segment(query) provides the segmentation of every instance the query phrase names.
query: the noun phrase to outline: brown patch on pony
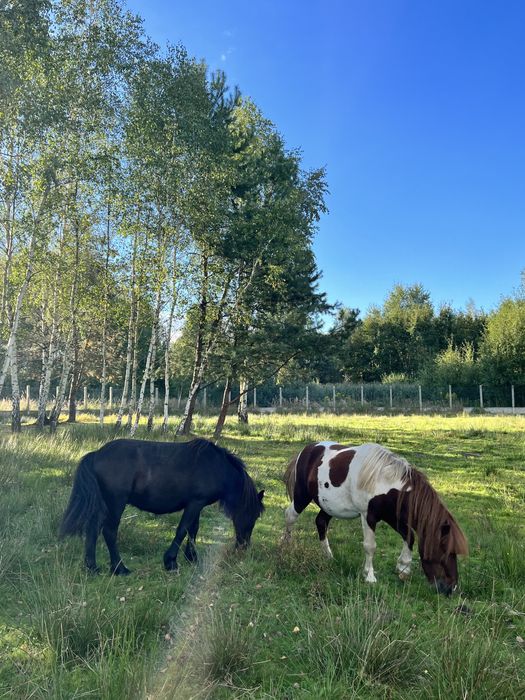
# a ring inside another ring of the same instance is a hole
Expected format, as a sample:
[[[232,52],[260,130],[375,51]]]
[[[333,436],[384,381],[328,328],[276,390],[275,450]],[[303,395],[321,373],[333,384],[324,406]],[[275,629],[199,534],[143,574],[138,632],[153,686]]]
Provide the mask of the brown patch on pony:
[[[290,499],[294,501],[296,509],[299,508],[303,509],[312,499],[318,502],[318,492],[317,471],[322,461],[325,450],[325,446],[313,443],[308,445],[301,451],[297,457],[291,460],[285,473],[284,478]]]
[[[355,450],[346,450],[345,452],[341,452],[329,460],[330,480],[334,487],[339,487],[345,481],[348,475],[350,463],[355,455]]]
[[[337,450],[335,451],[341,450],[348,449],[348,446],[343,445],[339,444],[333,444],[329,446],[330,451],[331,450]]]
[[[402,510],[406,509],[407,526],[417,531],[423,558],[428,559],[434,559],[444,552],[447,556],[451,554],[468,555],[468,543],[466,537],[457,523],[423,473],[413,467],[406,477],[403,490],[399,494],[396,511],[398,519]],[[439,546],[443,544],[443,550]]]

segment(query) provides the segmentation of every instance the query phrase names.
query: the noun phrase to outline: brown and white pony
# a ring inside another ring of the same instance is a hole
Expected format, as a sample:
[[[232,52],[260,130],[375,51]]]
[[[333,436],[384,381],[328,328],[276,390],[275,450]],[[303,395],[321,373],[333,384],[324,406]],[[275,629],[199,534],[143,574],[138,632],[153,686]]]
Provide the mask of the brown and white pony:
[[[333,557],[327,537],[328,524],[332,517],[351,518],[361,516],[364,537],[365,561],[364,573],[366,582],[375,583],[373,556],[376,548],[375,531],[377,523],[383,520],[401,535],[404,541],[396,568],[402,581],[410,574],[415,531],[418,536],[418,546],[423,570],[430,583],[436,586],[438,591],[448,595],[456,589],[458,579],[457,556],[469,553],[466,537],[423,473],[414,468],[403,458],[376,444],[366,444],[350,447],[331,442],[308,444],[289,464],[284,479],[292,502],[286,510],[286,527],[283,540],[290,540],[291,529],[300,514],[312,500],[319,506],[320,510],[315,520],[322,547],[328,557]]]

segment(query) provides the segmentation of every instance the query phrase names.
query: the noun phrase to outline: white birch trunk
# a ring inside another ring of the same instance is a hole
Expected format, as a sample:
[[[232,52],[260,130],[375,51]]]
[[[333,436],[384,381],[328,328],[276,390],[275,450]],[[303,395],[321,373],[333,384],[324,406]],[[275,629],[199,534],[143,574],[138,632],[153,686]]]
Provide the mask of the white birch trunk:
[[[168,320],[166,344],[164,360],[164,383],[165,391],[164,395],[163,414],[162,432],[166,433],[168,428],[169,408],[169,383],[170,375],[169,358],[171,337],[175,310],[177,300],[176,277],[176,249],[173,256],[173,279],[172,298]]]
[[[64,403],[71,367],[71,332],[65,343],[63,358],[63,363],[61,375],[56,398],[53,408],[50,415],[50,432],[55,432],[58,424]]]
[[[29,284],[33,274],[33,264],[36,230],[40,222],[50,189],[50,185],[47,185],[42,197],[38,213],[33,223],[28,249],[28,258],[23,282],[19,290],[16,303],[8,341],[6,348],[5,356],[0,375],[0,395],[2,393],[8,369],[9,369],[13,354],[13,346],[16,353],[16,341],[22,304],[25,298]]]
[[[18,364],[17,351],[16,336],[12,344],[11,360],[10,362],[11,374],[12,400],[12,416],[11,427],[13,433],[19,433],[21,429],[20,398],[20,392],[18,376]]]
[[[156,357],[157,337],[157,328],[156,325],[152,333],[153,346],[149,381],[150,379],[150,395],[148,416],[147,423],[147,430],[151,432],[153,425],[155,406],[155,393],[154,378]]]
[[[131,293],[131,300],[128,328],[125,375],[124,380],[124,384],[116,421],[115,426],[121,428],[122,419],[128,399],[129,385],[131,372],[134,329],[134,324],[136,312],[136,291],[135,287],[136,281],[136,273],[135,269],[136,261],[137,233],[135,233],[133,245],[132,264]]]
[[[104,311],[102,339],[102,367],[101,388],[99,418],[99,424],[103,426],[105,413],[107,373],[107,350],[106,352],[107,338],[108,308],[109,282],[108,276],[109,272],[110,242],[110,230],[111,212],[109,203],[108,202],[107,213],[106,246],[106,251],[104,277]]]
[[[248,384],[245,378],[240,378],[240,394],[237,413],[239,422],[247,424],[248,422]]]
[[[0,396],[5,383],[5,379],[11,363],[13,355],[16,351],[16,340],[20,318],[21,307],[26,295],[27,291],[33,272],[34,238],[34,234],[30,239],[28,259],[25,276],[17,297],[16,305],[8,341],[3,365],[0,377]]]
[[[157,292],[157,296],[154,320],[153,320],[151,337],[148,352],[147,358],[142,380],[139,397],[135,414],[135,419],[132,425],[130,433],[133,436],[136,432],[141,415],[147,381],[153,376],[156,348],[156,341],[158,320],[160,316],[161,296],[160,286]]]

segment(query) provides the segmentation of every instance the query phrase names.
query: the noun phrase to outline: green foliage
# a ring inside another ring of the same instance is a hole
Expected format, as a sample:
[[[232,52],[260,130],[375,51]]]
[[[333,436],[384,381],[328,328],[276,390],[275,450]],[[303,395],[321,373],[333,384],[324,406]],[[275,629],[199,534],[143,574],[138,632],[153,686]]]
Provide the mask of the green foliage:
[[[525,298],[520,295],[516,298],[503,300],[496,311],[488,318],[486,332],[484,336],[481,351],[481,356],[485,375],[488,381],[500,383],[525,383]]]

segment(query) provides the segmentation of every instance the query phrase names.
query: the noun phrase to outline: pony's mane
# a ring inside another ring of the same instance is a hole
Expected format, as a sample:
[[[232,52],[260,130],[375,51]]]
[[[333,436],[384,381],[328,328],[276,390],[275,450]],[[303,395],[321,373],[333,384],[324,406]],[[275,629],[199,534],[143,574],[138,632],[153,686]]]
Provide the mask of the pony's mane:
[[[412,471],[412,467],[404,458],[394,454],[389,450],[377,444],[370,444],[368,453],[359,474],[358,487],[363,490],[373,493],[376,483],[380,477],[390,482],[402,481],[408,478]]]
[[[416,528],[422,548],[423,557],[427,559],[436,558],[441,542],[445,545],[444,550],[447,555],[453,554],[468,555],[468,544],[465,535],[424,474],[412,466],[403,479],[403,489],[399,497],[397,508],[398,517],[406,495],[408,510],[408,526]],[[442,534],[442,526],[448,526],[448,533]]]
[[[214,451],[225,459],[228,463],[234,467],[241,477],[241,489],[238,499],[233,499],[228,497],[221,500],[220,504],[226,514],[230,518],[236,513],[240,511],[245,511],[259,515],[264,511],[264,506],[259,498],[257,490],[253,481],[246,469],[246,466],[243,461],[229,450],[210,441],[203,438],[196,438],[189,442],[198,451],[208,450]]]

